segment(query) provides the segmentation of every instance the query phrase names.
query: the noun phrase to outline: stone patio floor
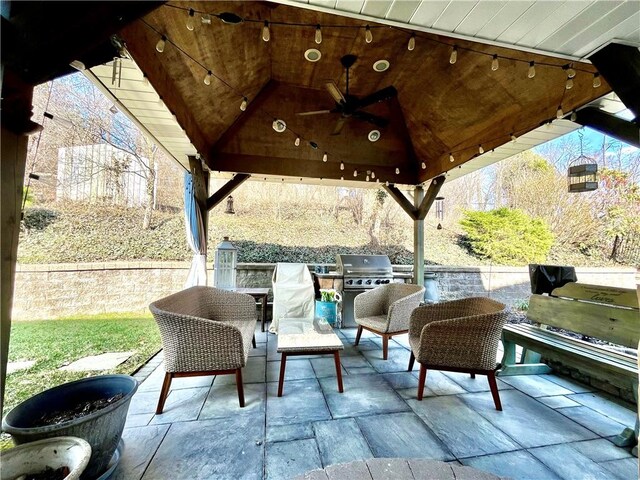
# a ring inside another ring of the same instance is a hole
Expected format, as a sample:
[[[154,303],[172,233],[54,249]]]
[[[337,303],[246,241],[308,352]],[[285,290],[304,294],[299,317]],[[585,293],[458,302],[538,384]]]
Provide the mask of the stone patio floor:
[[[129,480],[196,479],[288,479],[304,472],[334,464],[375,457],[426,458],[460,463],[515,479],[637,479],[637,460],[628,450],[616,447],[610,439],[635,421],[633,408],[570,379],[554,375],[505,377],[498,380],[504,411],[495,410],[485,377],[434,371],[428,372],[424,401],[416,401],[418,364],[412,372],[407,372],[409,353],[406,335],[391,340],[388,360],[383,362],[380,338],[364,332],[360,347],[352,347],[356,329],[337,330],[346,347],[341,356],[345,392],[338,394],[332,355],[288,358],[283,398],[276,395],[280,358],[276,351],[276,336],[256,330],[257,344],[243,373],[246,407],[239,409],[234,376],[175,378],[163,415],[154,414],[164,373],[160,353],[136,375],[144,379],[131,403],[124,433],[125,453],[112,478]]]

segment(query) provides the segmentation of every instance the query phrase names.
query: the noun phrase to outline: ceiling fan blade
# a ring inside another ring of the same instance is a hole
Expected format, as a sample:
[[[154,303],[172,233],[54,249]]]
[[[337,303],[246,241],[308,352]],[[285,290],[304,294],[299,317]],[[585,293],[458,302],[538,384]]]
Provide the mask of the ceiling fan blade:
[[[388,119],[371,114],[361,111],[357,111],[352,114],[352,116],[359,119],[370,123],[375,125],[379,127],[386,127],[389,123]]]
[[[334,81],[325,81],[325,87],[336,103],[341,104],[345,104],[346,100],[344,96],[337,86]]]
[[[358,101],[358,108],[363,108],[372,104],[388,100],[397,96],[397,91],[394,86],[389,86],[367,96],[363,98]]]
[[[346,122],[347,118],[342,116],[340,116],[337,121],[333,131],[330,135],[339,135],[341,132]]]
[[[322,114],[330,113],[333,111],[332,110],[325,110],[311,111],[298,113],[295,115],[302,116],[306,116]]]

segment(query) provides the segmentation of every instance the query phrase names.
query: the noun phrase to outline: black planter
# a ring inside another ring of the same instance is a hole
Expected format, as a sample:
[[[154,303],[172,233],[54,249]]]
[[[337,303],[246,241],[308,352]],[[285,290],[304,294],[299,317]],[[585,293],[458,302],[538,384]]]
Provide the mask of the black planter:
[[[85,439],[92,446],[92,454],[89,463],[82,476],[83,479],[94,479],[105,471],[116,449],[121,437],[131,399],[138,387],[138,381],[127,375],[104,375],[91,377],[60,385],[36,395],[18,405],[3,418],[2,427],[5,432],[11,434],[16,444],[21,444],[45,438],[64,436],[73,436]],[[102,409],[82,417],[53,425],[39,426],[38,422],[46,413],[53,413],[69,409],[80,403],[109,398],[121,393],[124,397]]]

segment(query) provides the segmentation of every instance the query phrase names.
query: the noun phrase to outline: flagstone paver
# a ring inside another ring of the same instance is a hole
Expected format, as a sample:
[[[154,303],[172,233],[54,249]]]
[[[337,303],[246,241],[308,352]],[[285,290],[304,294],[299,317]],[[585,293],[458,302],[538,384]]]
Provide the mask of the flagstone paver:
[[[128,352],[109,352],[98,355],[87,356],[77,360],[67,365],[60,368],[60,370],[67,371],[81,372],[84,371],[99,371],[112,369],[124,362],[134,353],[130,351]]]
[[[37,362],[34,360],[28,360],[24,361],[7,362],[7,368],[6,373],[7,375],[23,370],[25,370],[32,367]]]
[[[485,376],[472,379],[468,374],[428,371],[424,401],[416,401],[418,367],[407,373],[409,353],[406,336],[396,337],[387,361],[382,360],[379,338],[365,332],[359,346],[354,348],[355,328],[336,331],[346,346],[341,354],[344,394],[337,391],[333,357],[307,356],[288,359],[283,397],[276,397],[280,360],[274,335],[258,332],[258,348],[253,350],[243,373],[246,407],[239,408],[234,375],[174,379],[163,415],[154,415],[164,375],[162,351],[135,375],[144,380],[132,400],[124,434],[125,452],[113,478],[132,480],[243,478],[289,479],[314,469],[323,469],[312,478],[345,479],[343,462],[384,457],[414,458],[407,463],[438,459],[517,479],[577,479],[585,477],[616,479],[636,478],[637,459],[610,441],[615,428],[633,424],[635,412],[624,405],[571,379],[550,375],[509,377],[498,380],[504,411],[496,412]],[[387,478],[396,466],[374,461],[368,478]],[[461,466],[456,472],[459,479],[474,472]]]

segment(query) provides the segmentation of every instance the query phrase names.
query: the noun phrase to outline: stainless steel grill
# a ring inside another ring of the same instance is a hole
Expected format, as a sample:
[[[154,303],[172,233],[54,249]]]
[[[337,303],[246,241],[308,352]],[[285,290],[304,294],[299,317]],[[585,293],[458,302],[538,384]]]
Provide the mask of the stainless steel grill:
[[[382,255],[336,255],[336,274],[343,277],[343,290],[341,293],[343,298],[342,313],[342,327],[352,327],[357,326],[354,319],[354,300],[355,296],[363,292],[381,285],[396,282],[404,282],[403,278],[394,278],[392,266],[388,256]]]

